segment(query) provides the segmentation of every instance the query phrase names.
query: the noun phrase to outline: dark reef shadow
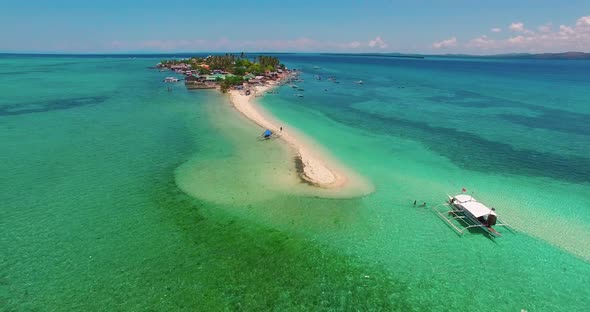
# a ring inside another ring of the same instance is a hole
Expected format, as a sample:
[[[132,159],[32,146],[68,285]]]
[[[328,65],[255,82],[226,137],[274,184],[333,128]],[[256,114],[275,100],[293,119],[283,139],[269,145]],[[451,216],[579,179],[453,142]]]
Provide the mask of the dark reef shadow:
[[[46,112],[56,110],[62,110],[85,106],[92,105],[96,105],[106,101],[110,98],[106,96],[92,96],[90,97],[78,97],[44,101],[36,101],[24,103],[0,106],[0,116],[7,116]]]

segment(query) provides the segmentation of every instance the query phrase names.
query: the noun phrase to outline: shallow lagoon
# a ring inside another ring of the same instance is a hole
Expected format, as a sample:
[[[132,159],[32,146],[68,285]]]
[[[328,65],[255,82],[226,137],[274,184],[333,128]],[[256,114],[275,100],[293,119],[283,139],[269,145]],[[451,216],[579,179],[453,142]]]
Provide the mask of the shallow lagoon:
[[[581,310],[588,305],[589,253],[589,191],[587,125],[579,122],[588,115],[587,62],[476,62],[457,60],[400,60],[308,55],[284,55],[285,64],[303,69],[305,98],[296,98],[287,87],[265,97],[261,104],[285,122],[286,128],[295,127],[326,147],[336,158],[370,178],[377,190],[366,197],[350,199],[324,199],[277,187],[286,178],[291,184],[296,177],[287,152],[276,142],[248,141],[260,131],[227,106],[227,99],[212,92],[188,92],[178,84],[170,94],[160,81],[166,73],[145,69],[159,60],[150,58],[0,57],[0,80],[10,87],[1,97],[0,134],[3,151],[0,155],[2,250],[7,251],[0,261],[0,305],[9,310],[123,310],[151,308],[161,310],[228,309],[331,310],[354,309],[379,310],[469,310],[480,309],[545,311]],[[412,207],[414,199],[433,205],[464,186],[479,199],[493,206],[521,231],[493,241],[476,231],[460,238],[428,209]],[[312,79],[317,74],[337,77],[339,84]],[[546,115],[559,115],[562,125],[547,123]],[[197,192],[182,192],[185,183],[196,186]],[[464,141],[470,148],[451,148]],[[364,86],[352,83],[362,78]]]

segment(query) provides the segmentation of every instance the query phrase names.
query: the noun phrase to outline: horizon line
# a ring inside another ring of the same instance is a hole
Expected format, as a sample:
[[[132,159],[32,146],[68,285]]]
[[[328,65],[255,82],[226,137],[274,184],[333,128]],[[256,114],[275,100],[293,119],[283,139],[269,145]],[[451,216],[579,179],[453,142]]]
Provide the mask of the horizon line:
[[[261,51],[251,52],[239,51],[241,52],[231,51],[200,51],[152,52],[6,52],[0,51],[0,55],[81,55],[79,56],[87,55],[162,55],[181,54],[185,55],[190,54],[251,54],[325,54],[348,55],[389,55],[412,56],[474,56],[478,57],[493,56],[518,55],[531,55],[554,54],[586,54],[590,55],[590,52],[576,51],[548,52],[540,52],[536,53],[526,52],[513,52],[490,54],[449,53],[442,54],[424,53],[383,52],[283,52]]]

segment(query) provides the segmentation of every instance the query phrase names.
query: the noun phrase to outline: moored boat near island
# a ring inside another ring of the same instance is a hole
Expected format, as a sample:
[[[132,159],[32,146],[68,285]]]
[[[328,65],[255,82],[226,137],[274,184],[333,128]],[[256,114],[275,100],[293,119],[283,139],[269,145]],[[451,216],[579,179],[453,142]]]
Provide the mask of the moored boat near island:
[[[179,79],[175,77],[165,77],[164,80],[164,82],[170,83],[174,83],[179,81]]]
[[[304,89],[292,83],[304,81],[298,78],[299,71],[291,70],[281,63],[277,57],[269,56],[259,56],[253,61],[242,55],[225,54],[205,57],[192,57],[180,60],[164,60],[155,67],[184,70],[186,89],[218,89],[223,93],[229,93],[231,102],[236,109],[253,122],[266,129],[259,138],[264,139],[279,138],[292,150],[294,158],[298,159],[295,166],[302,181],[315,187],[319,193],[323,192],[332,196],[363,196],[374,191],[372,184],[365,179],[348,168],[331,159],[324,154],[317,152],[317,147],[312,148],[306,140],[295,134],[296,130],[292,129],[287,133],[283,132],[282,126],[278,125],[273,117],[266,116],[256,104],[250,102],[250,100],[268,93],[277,93],[274,89],[286,83],[299,92],[303,93]],[[302,93],[295,93],[296,97],[303,98]],[[287,177],[290,172],[284,172]]]
[[[188,90],[201,89],[218,89],[225,93],[232,89],[250,88],[255,86],[278,83],[296,77],[296,72],[288,69],[283,63],[282,65],[277,57],[260,55],[253,60],[248,58],[243,54],[240,55],[228,54],[222,55],[210,55],[206,57],[201,57],[195,56],[183,59],[164,60],[154,66],[160,70],[171,70],[184,75],[185,84]],[[180,79],[173,77],[166,77],[164,82],[176,82]]]

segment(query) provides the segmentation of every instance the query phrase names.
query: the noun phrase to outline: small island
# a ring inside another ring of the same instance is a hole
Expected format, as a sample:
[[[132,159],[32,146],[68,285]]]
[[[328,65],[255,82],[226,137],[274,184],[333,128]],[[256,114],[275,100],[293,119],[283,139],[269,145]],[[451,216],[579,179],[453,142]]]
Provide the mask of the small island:
[[[185,84],[188,89],[218,89],[223,93],[228,93],[230,101],[235,109],[274,137],[279,138],[288,145],[292,147],[294,166],[302,181],[312,186],[332,192],[323,194],[329,196],[360,196],[371,193],[374,189],[371,183],[325,153],[319,145],[293,128],[283,129],[284,123],[268,113],[253,100],[258,95],[262,95],[283,84],[297,81],[298,71],[288,69],[277,57],[269,56],[259,56],[250,61],[243,53],[238,56],[233,54],[217,55],[211,55],[204,58],[198,57],[192,57],[180,60],[165,60],[155,66],[162,71],[171,70],[185,76]]]
[[[257,86],[272,85],[291,77],[295,72],[288,69],[277,57],[260,55],[251,61],[243,52],[239,55],[232,54],[218,55],[210,55],[206,57],[193,57],[177,60],[163,60],[155,66],[162,71],[166,70],[170,70],[183,75],[187,89],[218,89],[222,92],[225,93],[232,89],[249,91]],[[169,78],[168,83],[174,80]]]

